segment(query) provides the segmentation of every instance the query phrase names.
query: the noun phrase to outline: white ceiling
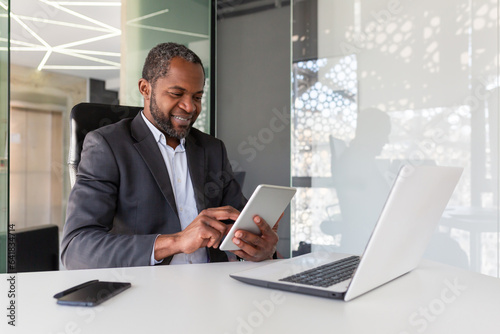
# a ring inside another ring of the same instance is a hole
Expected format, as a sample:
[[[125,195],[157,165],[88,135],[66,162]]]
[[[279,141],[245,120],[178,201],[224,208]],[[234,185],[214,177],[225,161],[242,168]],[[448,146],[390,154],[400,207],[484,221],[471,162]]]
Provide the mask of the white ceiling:
[[[88,1],[70,0],[63,1],[45,0],[11,0],[11,63],[37,69],[43,71],[51,71],[106,81],[106,88],[118,90],[120,71],[121,7],[121,0],[93,0]],[[239,13],[251,12],[269,7],[281,7],[282,0],[218,0],[218,11],[223,15],[235,15]],[[152,16],[161,15],[167,9],[135,19],[134,21],[142,20]],[[0,6],[6,9],[7,0],[0,0]],[[144,29],[157,29],[154,27],[140,25]]]
[[[120,22],[121,0],[99,1],[81,1],[19,0],[11,0],[11,63],[38,69],[44,71],[52,71],[112,82],[118,82],[120,63]],[[5,0],[0,0],[0,5],[4,5]]]

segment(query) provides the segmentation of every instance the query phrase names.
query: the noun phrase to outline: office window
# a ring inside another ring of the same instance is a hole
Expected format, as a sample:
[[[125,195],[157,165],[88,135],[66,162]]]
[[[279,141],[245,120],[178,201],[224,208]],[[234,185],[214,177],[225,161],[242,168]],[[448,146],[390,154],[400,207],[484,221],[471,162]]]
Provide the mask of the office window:
[[[310,244],[313,251],[325,247],[348,252],[362,253],[398,170],[402,164],[463,166],[465,170],[426,252],[428,258],[498,277],[498,227],[498,28],[497,3],[489,1],[430,1],[408,2],[319,0],[305,2],[316,11],[316,15],[302,15],[297,10],[304,2],[294,2],[294,18],[292,42],[302,45],[294,48],[292,71],[292,183],[300,188],[292,205],[292,250],[298,250],[301,242]],[[317,29],[303,29],[313,24]],[[315,49],[304,53],[304,48]]]

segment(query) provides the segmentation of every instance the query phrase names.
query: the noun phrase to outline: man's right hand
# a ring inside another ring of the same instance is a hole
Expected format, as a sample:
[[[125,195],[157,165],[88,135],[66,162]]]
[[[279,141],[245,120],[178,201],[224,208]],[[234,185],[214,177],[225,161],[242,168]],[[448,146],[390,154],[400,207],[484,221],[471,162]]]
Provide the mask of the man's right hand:
[[[183,231],[170,235],[160,235],[156,240],[154,248],[155,259],[159,261],[169,256],[179,253],[184,253],[188,254],[192,253],[198,249],[204,247],[212,247],[217,248],[228,230],[230,226],[223,223],[219,220],[228,220],[226,219],[236,220],[240,213],[239,211],[230,206],[211,208],[203,210]]]

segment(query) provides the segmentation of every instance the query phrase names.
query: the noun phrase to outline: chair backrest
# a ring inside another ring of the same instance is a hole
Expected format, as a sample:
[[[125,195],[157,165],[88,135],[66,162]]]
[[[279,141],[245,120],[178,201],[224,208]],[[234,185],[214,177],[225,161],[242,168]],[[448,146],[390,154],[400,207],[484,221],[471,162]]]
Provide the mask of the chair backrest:
[[[73,107],[70,114],[70,137],[68,161],[71,186],[72,188],[76,179],[76,175],[80,161],[84,139],[87,133],[103,126],[115,123],[123,119],[135,117],[143,108],[141,107],[136,107],[116,105],[111,105],[92,103],[80,103]]]

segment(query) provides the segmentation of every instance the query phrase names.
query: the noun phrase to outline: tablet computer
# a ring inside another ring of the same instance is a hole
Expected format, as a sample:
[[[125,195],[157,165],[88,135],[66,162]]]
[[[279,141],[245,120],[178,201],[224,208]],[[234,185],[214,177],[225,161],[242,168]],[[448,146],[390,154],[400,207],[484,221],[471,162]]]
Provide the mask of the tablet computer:
[[[259,185],[255,190],[248,202],[241,212],[239,216],[221,244],[219,248],[224,251],[238,250],[241,248],[232,242],[233,237],[236,230],[245,230],[260,235],[260,230],[253,220],[253,217],[257,215],[261,217],[272,227],[273,227],[290,202],[296,192],[296,188],[270,185]]]

